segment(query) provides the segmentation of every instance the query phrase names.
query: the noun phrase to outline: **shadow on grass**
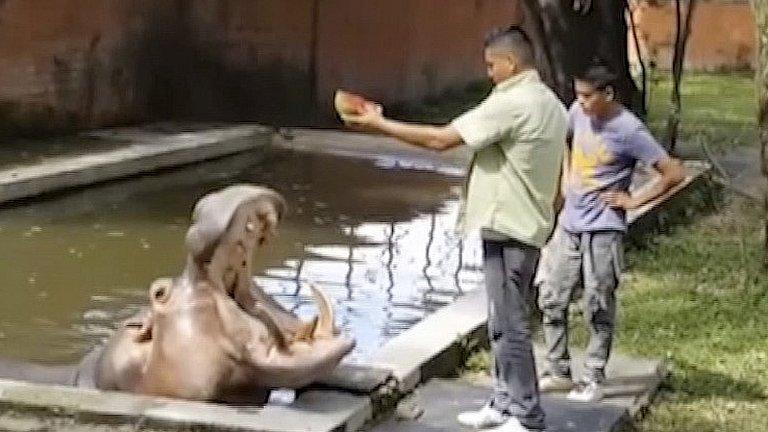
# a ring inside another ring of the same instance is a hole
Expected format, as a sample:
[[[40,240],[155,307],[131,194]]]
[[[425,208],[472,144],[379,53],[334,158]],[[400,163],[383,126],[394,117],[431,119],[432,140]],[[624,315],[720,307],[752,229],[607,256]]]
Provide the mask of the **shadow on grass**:
[[[679,399],[687,400],[706,399],[714,397],[737,401],[765,401],[768,397],[760,382],[737,379],[722,373],[711,371],[684,360],[675,360],[675,371],[670,379],[665,382],[664,389],[676,392]]]

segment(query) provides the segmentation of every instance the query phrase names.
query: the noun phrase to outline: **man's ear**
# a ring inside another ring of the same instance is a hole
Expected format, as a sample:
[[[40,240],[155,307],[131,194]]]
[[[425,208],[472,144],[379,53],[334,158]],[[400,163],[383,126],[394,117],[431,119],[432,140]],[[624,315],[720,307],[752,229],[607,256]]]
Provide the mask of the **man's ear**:
[[[607,101],[613,101],[615,98],[615,89],[611,86],[607,86],[604,91],[606,98]]]
[[[506,59],[509,64],[510,67],[513,72],[516,72],[520,70],[520,65],[518,60],[513,54],[509,53],[506,55]]]

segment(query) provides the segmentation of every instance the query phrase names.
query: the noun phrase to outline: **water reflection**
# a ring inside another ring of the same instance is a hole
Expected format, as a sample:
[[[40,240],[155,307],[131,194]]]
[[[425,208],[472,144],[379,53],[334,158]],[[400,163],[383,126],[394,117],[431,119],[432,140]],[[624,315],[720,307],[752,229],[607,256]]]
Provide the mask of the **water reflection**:
[[[455,200],[447,200],[442,206],[429,213],[422,213],[407,221],[368,222],[342,227],[341,232],[348,237],[344,244],[323,244],[307,245],[304,249],[306,257],[300,260],[286,260],[283,266],[269,268],[256,278],[258,283],[283,303],[301,315],[310,315],[313,309],[307,290],[300,289],[307,283],[317,283],[327,288],[336,300],[341,322],[344,327],[358,336],[359,343],[355,355],[364,358],[385,340],[409,328],[428,314],[452,301],[466,289],[475,289],[481,280],[477,270],[481,252],[478,247],[467,248],[453,232],[455,210],[458,204]]]
[[[175,171],[102,186],[0,211],[0,271],[3,276],[0,307],[0,355],[40,361],[71,361],[110,334],[116,322],[134,313],[146,300],[146,289],[156,277],[178,274],[183,264],[183,237],[193,203],[207,191],[237,182],[263,183],[284,194],[292,210],[281,226],[279,238],[260,252],[256,260],[257,282],[289,308],[304,316],[315,312],[305,285],[311,281],[324,286],[335,299],[340,325],[355,335],[359,342],[354,355],[364,358],[385,340],[396,335],[463,292],[478,287],[480,254],[477,242],[460,243],[453,232],[456,201],[450,190],[461,182],[459,178],[421,171],[382,168],[370,163],[329,156],[316,156],[283,152],[246,155]]]

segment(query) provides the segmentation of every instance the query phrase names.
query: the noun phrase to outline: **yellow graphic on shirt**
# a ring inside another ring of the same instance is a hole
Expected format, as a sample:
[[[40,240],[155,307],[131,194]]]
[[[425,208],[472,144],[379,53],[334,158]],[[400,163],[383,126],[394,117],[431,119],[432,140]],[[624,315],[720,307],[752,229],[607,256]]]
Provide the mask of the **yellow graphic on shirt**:
[[[571,161],[570,182],[571,186],[583,193],[592,191],[602,186],[598,181],[596,177],[599,167],[609,164],[614,161],[614,156],[609,150],[602,137],[593,133],[583,133],[575,136],[572,148]]]

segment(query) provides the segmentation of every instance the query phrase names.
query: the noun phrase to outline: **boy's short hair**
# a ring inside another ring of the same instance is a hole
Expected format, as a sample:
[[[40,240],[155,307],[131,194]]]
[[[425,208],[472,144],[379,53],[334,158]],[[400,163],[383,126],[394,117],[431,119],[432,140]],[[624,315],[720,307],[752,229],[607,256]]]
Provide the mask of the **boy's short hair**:
[[[519,61],[527,66],[531,66],[535,64],[535,57],[533,45],[530,38],[521,27],[513,25],[514,26],[496,28],[489,32],[484,41],[484,48],[496,48],[511,51]]]
[[[601,62],[594,62],[575,75],[573,79],[584,82],[592,86],[598,90],[604,90],[609,87],[613,87],[615,88],[618,77],[608,66]]]

